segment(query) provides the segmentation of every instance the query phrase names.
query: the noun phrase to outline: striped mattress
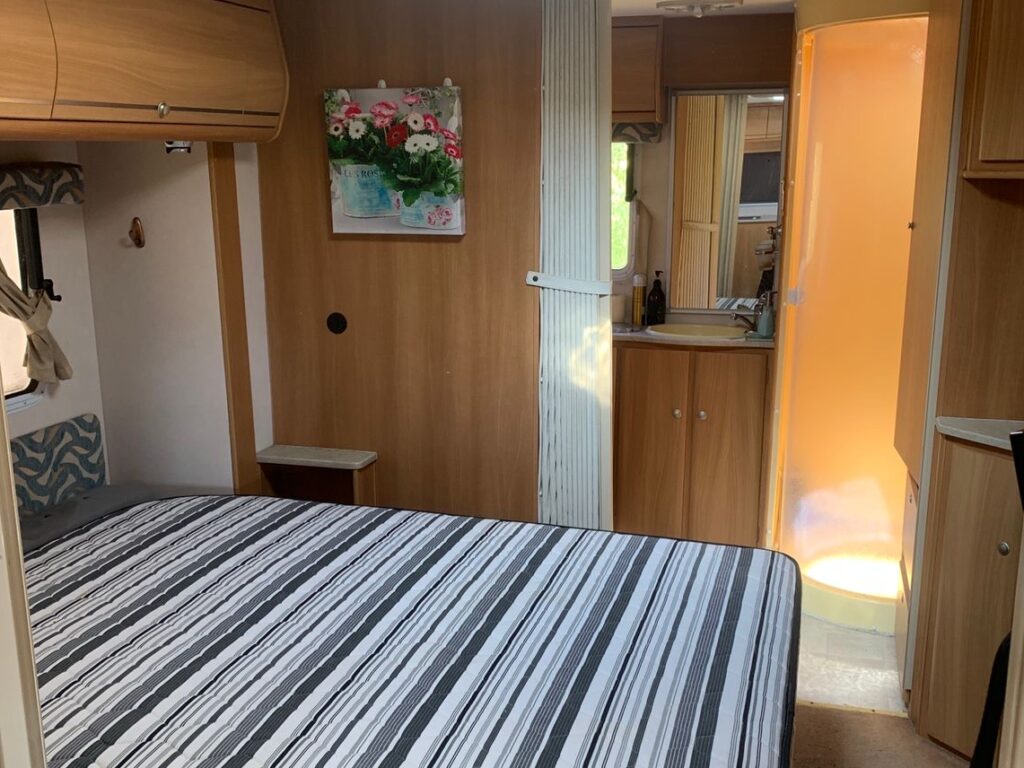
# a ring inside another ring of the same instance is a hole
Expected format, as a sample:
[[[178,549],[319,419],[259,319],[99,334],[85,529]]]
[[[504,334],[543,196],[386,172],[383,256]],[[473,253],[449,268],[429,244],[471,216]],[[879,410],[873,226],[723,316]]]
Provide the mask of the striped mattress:
[[[240,497],[191,497],[140,505],[111,515],[28,553],[26,564],[49,768],[133,768],[449,766],[715,766],[788,766],[793,713],[800,574],[791,560],[771,552],[671,540],[395,510]]]

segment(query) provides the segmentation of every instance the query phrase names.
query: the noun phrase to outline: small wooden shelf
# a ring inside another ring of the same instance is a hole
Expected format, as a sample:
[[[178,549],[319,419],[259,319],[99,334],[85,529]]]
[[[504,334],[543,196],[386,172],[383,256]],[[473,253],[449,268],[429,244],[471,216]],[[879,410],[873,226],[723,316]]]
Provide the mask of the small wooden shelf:
[[[348,495],[355,505],[372,506],[377,504],[374,466],[378,458],[377,453],[371,451],[288,445],[273,445],[257,453],[257,462],[262,466],[268,487],[277,495],[319,501],[344,502]],[[344,476],[344,481],[336,479],[339,474]]]

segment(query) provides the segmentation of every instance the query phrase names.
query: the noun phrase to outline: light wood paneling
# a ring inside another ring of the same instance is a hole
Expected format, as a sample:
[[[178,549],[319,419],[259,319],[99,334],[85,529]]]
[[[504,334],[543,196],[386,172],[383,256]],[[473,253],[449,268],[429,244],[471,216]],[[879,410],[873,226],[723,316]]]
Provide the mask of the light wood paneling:
[[[56,87],[57,71],[57,56],[45,0],[0,0],[0,49],[3,53],[0,59],[0,118],[22,118],[45,119],[50,117]]]
[[[17,503],[11,462],[9,432],[5,413],[0,415],[0,677],[3,681],[4,693],[0,698],[0,765],[46,768],[30,619],[26,591]]]
[[[1009,454],[943,438],[929,532],[932,562],[926,595],[931,604],[926,631],[925,676],[916,678],[926,702],[920,724],[930,737],[966,755],[971,755],[977,737],[995,651],[1011,629],[1023,518],[1012,461]],[[1006,542],[1012,547],[1009,557],[998,554],[999,543]]]
[[[664,118],[663,112],[664,96],[661,84],[662,54],[662,21],[660,17],[645,17],[638,19],[617,19],[613,21],[612,38],[612,105],[614,122],[662,122]]]
[[[687,90],[723,88],[788,88],[792,69],[794,42],[794,19],[792,14],[756,15],[695,18],[666,18],[664,30],[663,83],[669,89]]]
[[[757,546],[762,476],[762,459],[767,379],[767,356],[759,352],[737,353],[717,351],[696,354],[693,396],[691,407],[692,430],[687,537],[693,539],[744,546]]]
[[[928,33],[928,52],[924,76],[922,110],[914,209],[914,228],[911,239],[895,434],[895,445],[914,480],[920,483],[923,470],[926,417],[934,323],[946,204],[952,135],[952,127],[963,0],[932,0]]]
[[[972,151],[970,159],[970,170],[984,170],[988,164],[1013,164],[1018,174],[1024,175],[1024,90],[1020,87],[1024,78],[1024,51],[1021,46],[1024,35],[1024,4],[1017,0],[979,0],[980,28],[976,37],[978,55],[974,67],[976,77]]]
[[[234,148],[232,144],[214,143],[209,145],[208,154],[223,347],[234,489],[237,494],[259,495],[262,490],[262,475],[256,460],[255,435],[244,289]]]
[[[260,147],[259,160],[275,439],[280,443],[373,450],[380,455],[375,469],[378,500],[383,505],[529,520],[536,520],[538,444],[538,292],[524,284],[525,273],[539,265],[541,3],[537,0],[440,0],[431,3],[403,0],[345,4],[324,0],[292,0],[278,9],[292,80],[288,119],[277,142]],[[392,87],[440,84],[447,76],[464,89],[467,231],[464,238],[339,237],[331,234],[330,197],[321,95],[325,88],[372,87],[383,77]],[[343,336],[329,334],[324,319],[334,311],[345,313],[350,326]],[[351,35],[352,29],[373,30],[373,34]]]
[[[718,265],[722,204],[722,159],[724,98],[717,96],[681,96],[676,98],[676,145],[674,175],[673,254],[671,274],[670,305],[674,307],[713,308],[717,298]]]
[[[687,352],[654,348],[615,348],[614,483],[615,531],[682,538],[687,533],[684,522],[688,468],[687,453],[688,426],[691,416],[690,400],[691,354]]]
[[[83,121],[176,122],[276,126],[284,100],[287,85],[274,14],[237,4],[210,0],[180,0],[172,4],[155,0],[47,0],[60,62],[53,118]],[[161,102],[169,105],[170,113],[162,117],[156,108]]]
[[[1024,269],[1020,248],[1024,238],[1024,186],[1010,181],[960,181],[950,270],[939,397],[938,415],[965,416],[976,418],[1019,418],[1024,411],[1024,356],[1018,352],[1024,348]]]
[[[749,298],[756,297],[762,275],[762,271],[756,255],[756,248],[762,242],[769,239],[768,228],[776,225],[776,221],[759,221],[738,223],[732,285],[727,293],[729,297]]]

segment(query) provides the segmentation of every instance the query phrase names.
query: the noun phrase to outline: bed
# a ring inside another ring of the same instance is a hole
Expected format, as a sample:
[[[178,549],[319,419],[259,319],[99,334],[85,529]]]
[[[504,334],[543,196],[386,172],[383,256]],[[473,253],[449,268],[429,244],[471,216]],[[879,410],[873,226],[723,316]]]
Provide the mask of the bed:
[[[403,766],[788,766],[794,706],[800,575],[792,560],[768,551],[417,512],[243,497],[188,497],[141,504],[101,518],[27,552],[26,566],[49,768]]]

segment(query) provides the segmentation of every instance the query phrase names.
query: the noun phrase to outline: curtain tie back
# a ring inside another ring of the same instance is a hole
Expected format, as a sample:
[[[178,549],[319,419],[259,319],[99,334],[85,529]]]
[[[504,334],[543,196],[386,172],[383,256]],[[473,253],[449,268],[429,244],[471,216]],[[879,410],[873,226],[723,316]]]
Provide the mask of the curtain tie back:
[[[41,299],[32,316],[21,322],[28,336],[40,333],[48,328],[48,324],[52,315],[52,307],[49,301],[45,296],[41,296]]]

